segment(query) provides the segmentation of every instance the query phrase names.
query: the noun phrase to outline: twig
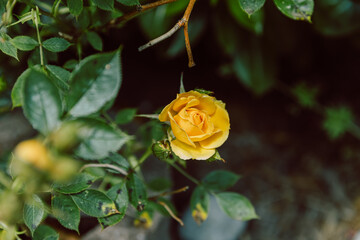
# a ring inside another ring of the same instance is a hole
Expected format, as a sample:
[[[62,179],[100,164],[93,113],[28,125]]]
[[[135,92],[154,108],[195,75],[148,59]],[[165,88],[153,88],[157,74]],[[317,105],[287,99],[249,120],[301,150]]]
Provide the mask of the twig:
[[[79,171],[80,172],[82,172],[84,169],[94,167],[109,168],[117,171],[125,176],[129,175],[128,174],[126,171],[116,166],[109,164],[87,164],[83,166],[82,167]]]
[[[191,67],[195,66],[195,62],[194,62],[190,44],[189,36],[188,31],[188,22],[196,0],[190,0],[189,3],[181,20],[176,23],[174,27],[164,34],[157,38],[152,40],[146,44],[138,48],[139,51],[142,51],[149,47],[154,45],[170,37],[171,36],[178,30],[182,27],[184,27],[184,29],[185,43],[189,61],[188,66]]]
[[[164,192],[160,194],[155,196],[149,197],[149,200],[155,200],[159,198],[159,197],[168,196],[166,195],[171,195],[187,191],[189,188],[190,187],[186,186],[184,187],[183,187],[179,189],[172,191],[168,192]]]
[[[178,218],[169,207],[167,204],[161,201],[158,202],[158,203],[163,206],[173,219],[174,219],[182,226],[184,226],[184,224],[181,219]]]
[[[129,20],[130,20],[136,16],[143,13],[144,12],[153,8],[173,2],[178,1],[176,0],[160,0],[155,2],[143,5],[139,5],[135,11],[128,13],[120,17],[109,22],[108,27],[110,27],[118,25],[118,24],[123,23]]]

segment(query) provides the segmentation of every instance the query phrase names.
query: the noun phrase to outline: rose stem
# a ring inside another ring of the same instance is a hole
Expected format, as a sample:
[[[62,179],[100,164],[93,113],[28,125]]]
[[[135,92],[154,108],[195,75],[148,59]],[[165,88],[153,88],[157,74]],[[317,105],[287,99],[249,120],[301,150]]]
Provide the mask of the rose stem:
[[[167,160],[166,162],[173,167],[179,172],[187,178],[193,182],[198,185],[200,185],[200,181],[196,179],[190,175],[177,165],[174,163]]]

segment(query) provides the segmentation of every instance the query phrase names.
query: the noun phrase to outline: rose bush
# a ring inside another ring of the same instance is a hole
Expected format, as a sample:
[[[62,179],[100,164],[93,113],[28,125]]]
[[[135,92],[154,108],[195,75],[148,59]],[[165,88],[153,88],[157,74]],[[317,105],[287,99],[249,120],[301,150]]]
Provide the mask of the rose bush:
[[[176,139],[171,140],[171,149],[179,158],[186,160],[191,159],[204,160],[208,159],[215,154],[215,149],[219,147],[225,142],[228,137],[230,126],[229,115],[225,108],[225,104],[221,101],[217,100],[213,97],[196,91],[191,91],[179,94],[178,94],[176,99],[174,100],[163,109],[159,116],[159,120],[163,122],[170,121],[172,131]]]

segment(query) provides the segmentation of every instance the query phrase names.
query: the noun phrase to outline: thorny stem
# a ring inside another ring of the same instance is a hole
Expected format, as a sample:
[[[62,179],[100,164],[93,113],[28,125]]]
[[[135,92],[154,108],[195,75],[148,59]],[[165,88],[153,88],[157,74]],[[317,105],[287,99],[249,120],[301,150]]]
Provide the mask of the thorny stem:
[[[138,48],[139,51],[142,51],[149,47],[154,45],[168,38],[173,35],[176,31],[182,27],[184,27],[184,29],[185,43],[189,61],[188,66],[191,67],[195,66],[195,62],[194,62],[190,44],[189,36],[188,31],[188,22],[196,0],[190,0],[189,3],[181,20],[176,23],[174,27],[164,34],[157,38],[152,40],[146,44]]]
[[[170,161],[166,161],[167,163],[173,167],[179,172],[191,181],[198,185],[200,184],[200,181],[196,179],[190,175],[177,165],[174,163]]]
[[[84,170],[84,169],[94,167],[109,168],[117,171],[125,176],[129,175],[128,174],[126,171],[116,166],[109,164],[86,164],[78,171],[81,172]]]
[[[43,49],[41,39],[39,28],[39,10],[37,6],[36,7],[36,13],[33,9],[32,12],[32,19],[36,27],[38,42],[39,43],[40,57],[41,66],[44,66],[44,62]]]

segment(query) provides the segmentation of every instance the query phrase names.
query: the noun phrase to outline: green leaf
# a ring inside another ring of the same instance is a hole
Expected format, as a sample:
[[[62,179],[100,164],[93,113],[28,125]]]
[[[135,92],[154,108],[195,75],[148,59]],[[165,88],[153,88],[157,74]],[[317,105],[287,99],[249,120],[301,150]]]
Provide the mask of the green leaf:
[[[25,75],[23,90],[23,107],[24,113],[26,117],[30,122],[35,129],[39,130],[42,134],[47,134],[59,125],[60,121],[60,117],[62,113],[62,106],[60,97],[58,91],[56,87],[51,81],[47,75],[43,72],[38,71],[34,68],[31,68],[30,72]]]
[[[290,18],[296,20],[301,20],[311,22],[311,17],[313,12],[314,6],[314,0],[274,0],[275,4],[280,11],[285,15]]]
[[[80,221],[80,211],[76,204],[74,202],[72,198],[68,195],[59,194],[55,194],[52,198],[51,200],[52,212],[54,216],[59,222],[62,226],[71,230],[79,231],[78,229]]]
[[[66,40],[63,38],[56,37],[48,39],[47,40],[43,42],[43,47],[48,50],[52,52],[61,52],[66,50],[71,44]]]
[[[249,16],[256,12],[262,8],[265,2],[265,0],[239,0],[241,8],[246,12]]]
[[[318,88],[309,86],[304,83],[300,83],[295,86],[295,87],[291,89],[292,94],[295,96],[299,104],[304,107],[311,108],[316,104],[316,97],[318,93]]]
[[[115,185],[110,188],[107,192],[107,196],[115,202],[116,207],[119,212],[119,213],[98,219],[103,229],[107,228],[106,227],[114,225],[122,220],[125,215],[128,206],[129,200],[128,194],[125,182],[121,182],[121,183]]]
[[[115,0],[118,2],[122,4],[127,6],[131,6],[140,5],[140,4],[139,0]]]
[[[33,235],[35,230],[40,224],[43,219],[44,215],[45,217],[44,205],[42,201],[37,195],[33,195],[31,200],[27,203],[24,205],[23,216],[24,222],[31,232],[32,236]]]
[[[248,14],[245,13],[240,5],[240,1],[238,0],[227,0],[229,12],[239,24],[248,30],[258,35],[261,35],[263,31],[263,27],[264,17],[263,10],[256,11],[253,15],[249,18]],[[222,25],[222,27],[227,28],[232,27],[230,26]]]
[[[147,197],[146,186],[136,173],[132,173],[128,176],[129,180],[127,182],[127,187],[129,194],[129,199],[131,204],[140,212],[144,210],[147,204]]]
[[[95,180],[98,179],[94,176],[86,173],[81,173],[77,175],[72,179],[67,182],[63,183],[54,183],[52,187],[56,191],[61,193],[68,194],[78,193],[90,187]]]
[[[208,215],[209,206],[210,200],[209,195],[204,187],[200,186],[197,186],[193,192],[191,196],[190,203],[190,207],[192,215],[196,223],[200,224],[207,219]]]
[[[215,195],[217,201],[220,207],[223,211],[225,213],[232,218],[236,220],[240,220],[245,221],[258,218],[252,205],[250,201],[245,197],[237,193],[231,192],[224,192]]]
[[[113,153],[108,157],[104,159],[101,159],[100,162],[105,164],[109,164],[116,165],[125,170],[125,171],[129,171],[130,165],[128,161],[121,155],[117,153]],[[118,171],[111,169],[107,169],[107,171],[111,172],[118,173]]]
[[[111,11],[114,10],[114,0],[91,0],[97,7],[103,10]]]
[[[101,51],[103,50],[103,43],[101,37],[95,32],[88,31],[90,32],[86,32],[86,37],[91,46],[96,50]]]
[[[11,43],[11,39],[7,34],[3,33],[1,33],[0,38],[0,49],[3,53],[12,57],[13,57],[18,60],[17,54],[17,50],[15,46]]]
[[[330,138],[334,139],[339,137],[345,133],[350,127],[353,121],[354,117],[350,109],[346,107],[339,107],[337,108],[326,108],[325,115],[325,119],[323,125],[324,128],[327,132],[330,137]]]
[[[66,62],[65,63],[63,66],[64,68],[70,70],[74,70],[78,63],[78,61],[74,59],[71,59]]]
[[[67,5],[69,9],[70,13],[76,16],[79,16],[83,9],[83,0],[67,0]]]
[[[34,233],[33,240],[58,240],[59,238],[59,234],[52,228],[46,225],[40,225],[35,231]]]
[[[114,129],[106,123],[100,121],[87,119],[83,121],[84,125],[83,140],[80,144],[75,152],[77,156],[86,159],[90,160],[94,160],[104,158],[108,156],[111,152],[115,152],[119,150],[123,145],[125,143],[130,139],[129,136],[118,129]]]
[[[57,86],[59,88],[64,91],[70,90],[69,89],[70,85],[69,87],[70,72],[58,66],[52,65],[46,65],[46,69],[49,71],[50,75],[53,79]]]
[[[28,68],[19,76],[14,85],[11,94],[13,108],[17,107],[22,106],[23,102],[23,88],[25,80],[28,76],[32,70],[30,69],[32,68]],[[41,69],[41,67],[40,65],[36,65],[32,67],[39,70]]]
[[[131,122],[134,118],[136,114],[137,110],[136,108],[127,108],[119,111],[116,116],[115,121],[118,124],[126,124]]]
[[[172,186],[172,182],[170,180],[163,178],[156,178],[152,180],[147,184],[150,189],[156,191],[160,192],[163,191],[170,189]]]
[[[24,51],[30,51],[34,49],[35,47],[39,46],[38,42],[32,38],[28,36],[17,36],[9,41],[18,49]]]
[[[70,114],[75,117],[84,116],[97,112],[108,102],[112,100],[116,97],[121,84],[120,51],[110,53],[93,55],[82,60],[75,70],[72,72],[70,80],[70,90],[67,99]]]
[[[108,196],[101,192],[97,190],[91,189],[89,189],[73,195],[71,195],[71,196],[75,203],[80,209],[81,211],[90,216],[97,217],[103,217],[118,213],[115,204]]]
[[[210,172],[203,180],[204,187],[216,191],[225,190],[231,187],[239,180],[240,176],[236,174],[229,171],[221,170],[217,170]]]

